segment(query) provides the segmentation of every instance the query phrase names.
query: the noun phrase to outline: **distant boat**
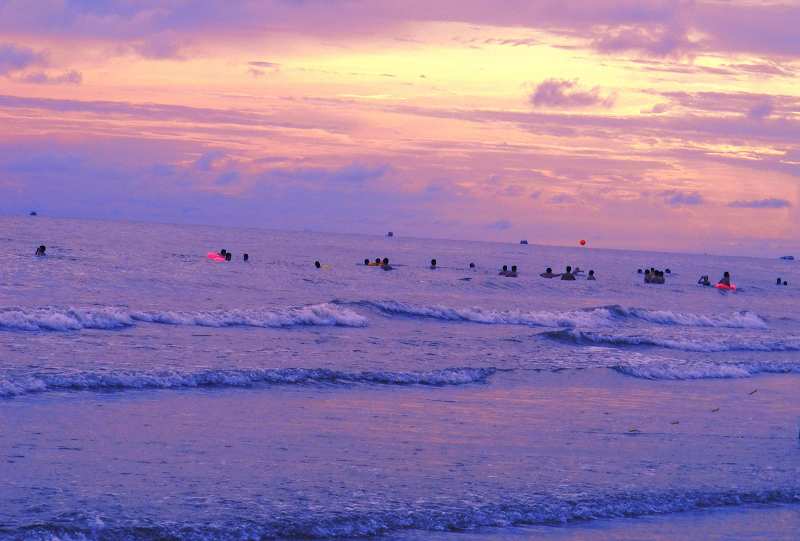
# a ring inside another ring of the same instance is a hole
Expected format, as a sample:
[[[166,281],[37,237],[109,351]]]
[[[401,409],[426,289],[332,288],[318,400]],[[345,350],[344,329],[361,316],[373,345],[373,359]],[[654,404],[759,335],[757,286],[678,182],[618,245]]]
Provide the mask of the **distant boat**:
[[[38,215],[36,211],[30,211],[29,216],[36,216]]]
[[[789,261],[793,261],[795,260],[794,256],[790,255],[786,255],[788,256],[781,256],[780,259]]]
[[[521,240],[520,243],[522,245],[529,245],[528,240]]]

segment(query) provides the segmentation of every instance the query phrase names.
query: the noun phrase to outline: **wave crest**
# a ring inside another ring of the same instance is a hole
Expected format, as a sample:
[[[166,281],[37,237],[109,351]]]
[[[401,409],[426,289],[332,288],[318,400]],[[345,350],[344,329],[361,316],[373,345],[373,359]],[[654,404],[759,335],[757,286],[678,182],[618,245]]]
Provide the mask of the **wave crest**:
[[[59,391],[115,391],[149,389],[182,389],[206,387],[252,387],[258,385],[327,384],[359,384],[448,386],[485,383],[498,369],[490,368],[455,367],[424,372],[348,372],[325,369],[292,368],[237,370],[212,370],[190,373],[168,371],[148,373],[130,372],[88,372],[69,374],[43,374],[27,377],[0,379],[0,397],[8,398],[26,394]]]
[[[247,310],[243,309],[200,311],[134,311],[113,307],[91,308],[62,308],[52,307],[28,309],[20,308],[8,308],[0,310],[0,330],[13,331],[74,331],[84,329],[114,330],[134,326],[139,322],[175,325],[212,327],[231,327],[235,326],[269,328],[283,328],[301,326],[329,326],[362,327],[367,325],[366,318],[347,308],[328,303],[274,310]]]

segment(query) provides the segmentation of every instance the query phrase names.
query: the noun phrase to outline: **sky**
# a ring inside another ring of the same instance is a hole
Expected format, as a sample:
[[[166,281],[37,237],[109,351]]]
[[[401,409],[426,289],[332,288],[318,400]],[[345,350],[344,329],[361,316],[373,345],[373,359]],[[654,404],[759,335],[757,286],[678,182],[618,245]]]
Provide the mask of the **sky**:
[[[33,210],[48,216],[223,225],[409,236],[575,245],[583,238],[593,247],[725,253],[774,256],[800,249],[800,1],[736,0],[219,0],[0,0],[0,215],[21,215]]]

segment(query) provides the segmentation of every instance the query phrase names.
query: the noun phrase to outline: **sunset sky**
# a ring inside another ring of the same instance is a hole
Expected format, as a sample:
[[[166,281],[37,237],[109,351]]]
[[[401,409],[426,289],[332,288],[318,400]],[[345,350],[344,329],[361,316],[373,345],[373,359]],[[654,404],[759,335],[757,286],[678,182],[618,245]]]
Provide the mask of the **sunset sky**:
[[[489,0],[0,0],[0,213],[119,219],[380,234],[393,229],[398,235],[575,245],[582,237],[592,246],[774,255],[800,248],[800,1]]]

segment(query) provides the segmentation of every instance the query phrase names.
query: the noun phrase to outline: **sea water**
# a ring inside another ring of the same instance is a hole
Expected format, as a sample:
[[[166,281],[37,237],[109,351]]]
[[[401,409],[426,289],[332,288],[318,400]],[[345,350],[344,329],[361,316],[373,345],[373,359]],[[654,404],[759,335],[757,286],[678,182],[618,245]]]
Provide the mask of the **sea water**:
[[[247,539],[384,537],[388,539],[797,539],[800,514],[800,273],[796,262],[764,259],[524,245],[372,236],[32,218],[0,218],[0,539]],[[595,271],[598,281],[545,279],[538,276],[548,266],[559,272],[567,265]],[[697,285],[699,275],[719,276],[730,270],[739,291],[731,293]],[[646,285],[637,268],[670,268],[664,285]],[[365,266],[362,260],[389,257],[394,271]],[[213,262],[205,254],[225,248],[233,253],[232,262]],[[520,268],[516,279],[497,275],[503,264]],[[47,245],[47,257],[32,256],[39,244]]]

